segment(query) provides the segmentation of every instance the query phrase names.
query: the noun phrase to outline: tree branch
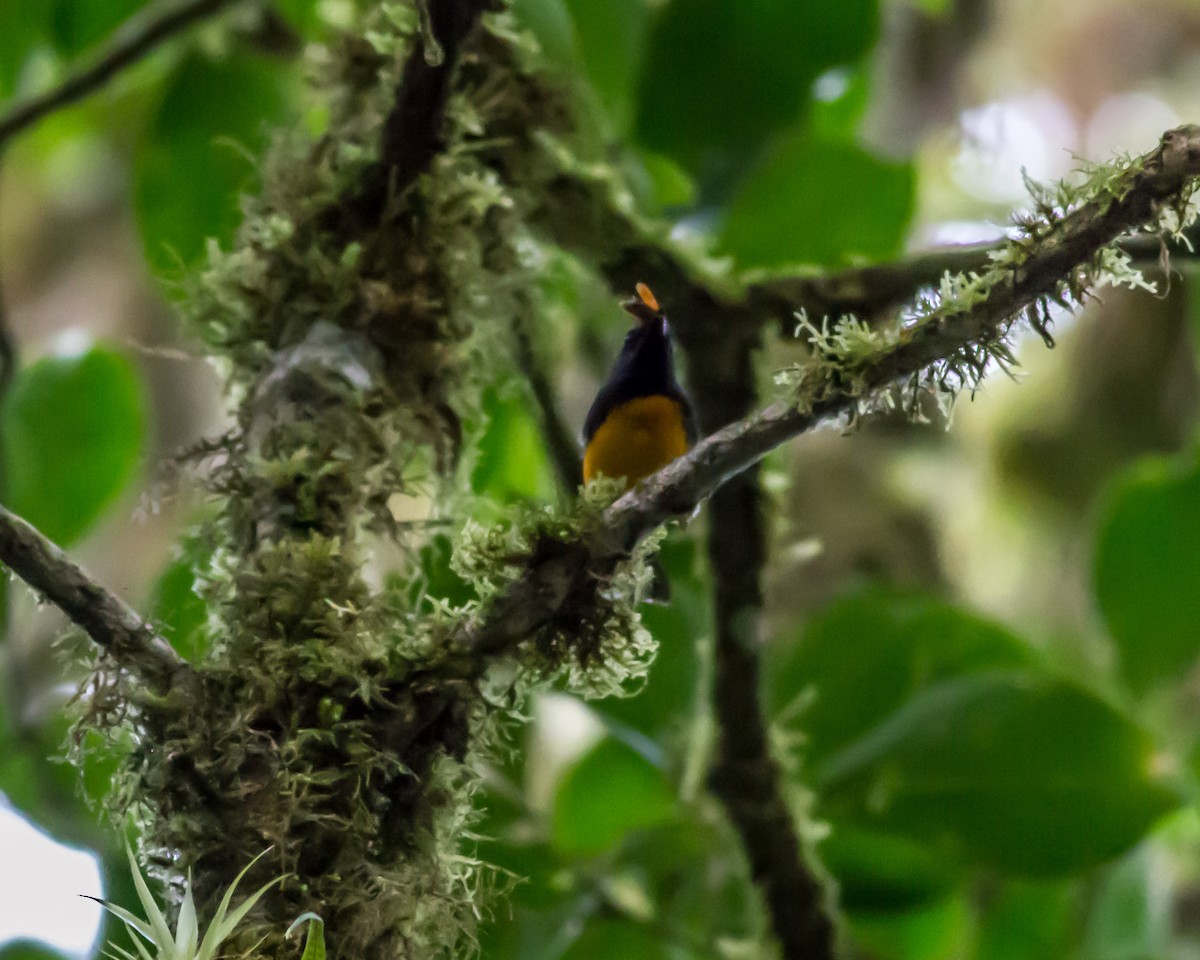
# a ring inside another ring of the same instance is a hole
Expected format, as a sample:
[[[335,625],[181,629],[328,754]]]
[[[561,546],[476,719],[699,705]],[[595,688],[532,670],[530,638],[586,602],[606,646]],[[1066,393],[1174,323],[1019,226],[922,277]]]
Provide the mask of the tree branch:
[[[217,14],[237,0],[188,0],[150,19],[135,18],[119,30],[111,45],[97,56],[93,63],[71,73],[55,88],[12,105],[0,118],[0,146],[17,134],[29,128],[54,111],[78,101],[99,89],[123,69],[141,60],[163,42],[196,23]]]
[[[1117,193],[1085,205],[1067,216],[1058,229],[1035,245],[1021,264],[992,287],[984,299],[959,313],[927,318],[908,328],[856,368],[853,383],[824,381],[807,386],[797,404],[776,403],[707,437],[689,453],[646,480],[607,509],[599,529],[533,564],[495,599],[484,614],[463,624],[454,643],[456,667],[469,677],[480,673],[491,657],[502,654],[554,620],[578,576],[604,576],[648,532],[669,519],[686,514],[726,482],[763,458],[775,446],[824,422],[852,412],[863,399],[960,352],[963,348],[993,339],[1038,298],[1057,294],[1058,285],[1124,233],[1154,224],[1167,206],[1179,200],[1190,183],[1200,175],[1200,127],[1190,126],[1166,132],[1158,148],[1135,163]]]
[[[495,0],[421,0],[418,5],[424,15],[421,34],[406,60],[404,72],[396,88],[394,105],[384,121],[379,160],[366,169],[358,186],[321,218],[325,227],[355,236],[379,224],[386,211],[389,198],[399,196],[433,161],[445,146],[443,129],[453,76],[464,42],[484,12],[495,7]]]
[[[820,879],[805,858],[795,824],[781,787],[782,773],[771,752],[760,696],[761,575],[767,552],[759,471],[755,464],[715,491],[708,509],[708,556],[714,583],[714,622],[715,626],[713,700],[718,742],[709,781],[739,836],[755,884],[760,888],[769,921],[786,960],[827,960],[832,956],[834,929]],[[710,432],[749,415],[757,401],[753,359],[759,338],[737,325],[724,324],[709,331],[685,326],[680,339],[688,362],[689,382],[702,430]]]
[[[187,664],[132,608],[95,582],[61,550],[23,519],[0,507],[0,562],[60,609],[102,649],[112,655],[116,661],[146,682],[157,693],[165,693]]]
[[[787,335],[791,335],[795,325],[795,314],[802,309],[815,318],[827,316],[835,318],[849,313],[867,320],[912,300],[923,288],[936,287],[945,273],[954,274],[985,270],[989,263],[989,255],[1002,248],[997,242],[933,248],[895,261],[807,277],[778,277],[752,284],[747,290],[747,301],[757,315],[778,321]],[[1118,245],[1138,267],[1155,266],[1163,261],[1163,244],[1157,237],[1142,235],[1127,238]],[[1200,229],[1193,227],[1187,231],[1187,242],[1170,242],[1169,249],[1172,257],[1195,258],[1200,247]]]

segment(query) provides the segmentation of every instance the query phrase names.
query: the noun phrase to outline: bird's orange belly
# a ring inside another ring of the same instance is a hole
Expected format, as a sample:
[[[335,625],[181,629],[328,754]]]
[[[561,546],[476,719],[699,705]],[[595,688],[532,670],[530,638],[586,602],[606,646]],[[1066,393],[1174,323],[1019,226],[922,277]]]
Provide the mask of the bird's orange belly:
[[[687,452],[688,446],[681,405],[676,401],[666,396],[652,396],[633,399],[614,408],[596,431],[586,447],[582,474],[586,483],[599,474],[615,478],[626,478],[627,487]]]

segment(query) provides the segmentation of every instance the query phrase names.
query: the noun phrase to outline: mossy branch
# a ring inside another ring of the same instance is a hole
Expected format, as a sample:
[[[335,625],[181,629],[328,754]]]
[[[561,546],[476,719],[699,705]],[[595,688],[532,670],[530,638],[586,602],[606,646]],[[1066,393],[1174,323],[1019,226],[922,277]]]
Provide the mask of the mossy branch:
[[[776,319],[790,334],[796,312],[801,311],[814,316],[837,316],[852,314],[862,318],[871,318],[911,301],[921,290],[937,286],[944,275],[980,272],[989,266],[992,256],[1004,248],[1002,243],[977,243],[933,248],[892,261],[809,276],[782,276],[756,282],[747,287],[746,298],[756,314],[767,320]],[[1118,246],[1136,267],[1153,267],[1164,263],[1164,242],[1157,236],[1139,235],[1123,239]],[[1195,259],[1200,248],[1200,232],[1194,226],[1176,241],[1168,243],[1171,259]]]
[[[131,608],[109,591],[95,582],[60,549],[24,520],[0,506],[0,559],[9,569],[61,610],[119,665],[141,679],[156,693],[165,693],[188,668],[186,662]]]
[[[650,531],[669,519],[685,515],[730,479],[757,462],[778,445],[825,422],[853,413],[872,396],[941,363],[954,362],[966,349],[995,347],[1025,310],[1047,298],[1060,298],[1064,284],[1074,286],[1081,271],[1123,234],[1156,227],[1164,214],[1187,201],[1189,190],[1200,173],[1200,126],[1185,126],[1165,133],[1157,149],[1136,160],[1098,196],[1072,211],[1039,239],[1030,241],[1020,260],[1012,263],[976,301],[956,309],[934,309],[855,361],[853,371],[819,363],[799,385],[795,402],[779,402],[711,434],[686,455],[643,482],[611,506],[596,530],[533,564],[493,601],[485,613],[461,626],[456,645],[459,667],[474,673],[483,669],[491,657],[505,652],[554,619],[577,576],[605,576]]]
[[[444,130],[453,77],[463,45],[485,11],[497,8],[493,0],[426,0],[418,5],[422,12],[422,28],[396,87],[394,103],[383,124],[379,158],[364,171],[360,183],[323,216],[324,224],[352,237],[378,225],[388,212],[390,200],[403,194],[416,178],[427,170],[446,145]]]

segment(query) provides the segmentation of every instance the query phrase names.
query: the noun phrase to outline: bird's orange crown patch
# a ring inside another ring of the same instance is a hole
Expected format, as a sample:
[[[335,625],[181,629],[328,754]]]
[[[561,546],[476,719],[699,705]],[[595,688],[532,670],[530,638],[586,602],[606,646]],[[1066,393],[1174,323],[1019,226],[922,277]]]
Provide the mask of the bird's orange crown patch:
[[[644,305],[655,312],[660,312],[660,307],[658,302],[654,295],[648,286],[644,283],[640,282],[636,284],[636,291],[640,299]]]

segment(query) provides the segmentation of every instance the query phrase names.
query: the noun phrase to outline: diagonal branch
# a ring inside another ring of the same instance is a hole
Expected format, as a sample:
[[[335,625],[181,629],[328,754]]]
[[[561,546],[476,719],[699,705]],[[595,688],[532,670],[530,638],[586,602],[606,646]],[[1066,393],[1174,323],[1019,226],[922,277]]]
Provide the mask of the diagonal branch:
[[[111,46],[101,52],[92,63],[69,74],[59,85],[48,91],[12,105],[0,118],[0,146],[17,134],[32,126],[54,111],[83,99],[103,86],[121,71],[144,58],[162,43],[196,23],[218,14],[237,0],[189,0],[174,6],[151,19],[130,21],[119,31]]]
[[[1189,186],[1200,174],[1200,127],[1188,126],[1165,133],[1159,147],[1136,162],[1114,193],[1080,207],[1065,218],[1056,230],[1035,245],[1020,265],[995,283],[984,299],[957,313],[926,317],[860,363],[852,379],[809,383],[797,404],[776,403],[707,437],[686,455],[642,483],[607,509],[600,529],[529,566],[480,616],[462,624],[454,643],[457,669],[472,677],[485,668],[490,659],[519,644],[553,621],[563,606],[576,577],[603,575],[631,550],[643,536],[663,522],[687,513],[730,479],[755,464],[776,446],[825,422],[853,412],[863,399],[960,353],[965,348],[995,340],[1028,307],[1043,297],[1057,295],[1060,286],[1105,247],[1130,231],[1153,226],[1167,207],[1180,202]]]
[[[753,311],[761,317],[778,321],[787,335],[791,335],[795,325],[795,313],[803,309],[812,317],[838,317],[849,313],[866,320],[909,302],[923,289],[937,286],[944,274],[979,272],[987,268],[991,254],[1001,249],[999,242],[940,247],[918,252],[898,260],[812,276],[780,277],[760,281],[749,286],[746,299]],[[1156,236],[1140,235],[1123,239],[1118,245],[1138,267],[1157,266],[1163,262],[1163,242]],[[1195,259],[1200,246],[1200,231],[1194,227],[1187,231],[1187,239],[1169,243],[1171,257]]]
[[[186,666],[185,662],[132,608],[94,581],[59,548],[23,519],[0,507],[0,562],[60,609],[100,647],[124,667],[147,683],[155,693],[165,693]]]

